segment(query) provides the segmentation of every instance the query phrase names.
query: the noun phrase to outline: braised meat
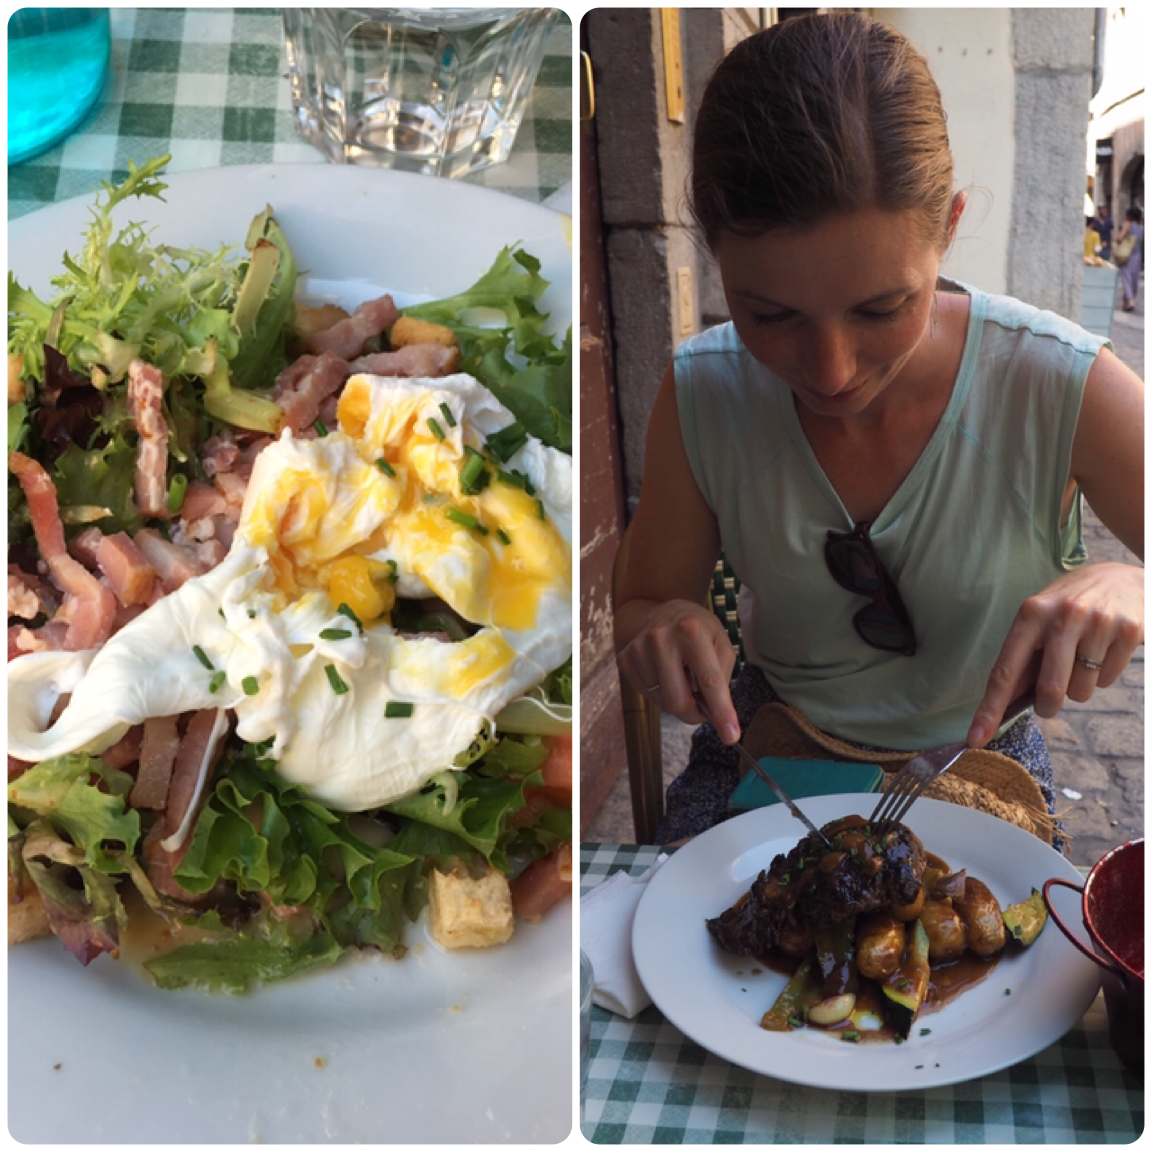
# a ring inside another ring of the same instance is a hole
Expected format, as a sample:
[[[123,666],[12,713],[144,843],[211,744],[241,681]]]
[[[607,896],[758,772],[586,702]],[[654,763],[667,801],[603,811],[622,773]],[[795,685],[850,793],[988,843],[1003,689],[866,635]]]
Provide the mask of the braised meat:
[[[877,832],[862,818],[854,815],[826,825],[822,830],[832,845],[831,849],[814,834],[807,835],[790,852],[776,856],[768,870],[761,872],[748,891],[737,903],[706,923],[719,945],[738,955],[762,956],[777,950],[793,955],[803,954],[810,942],[810,929],[832,926],[878,908],[911,904],[919,895],[926,859],[921,841],[903,824]]]

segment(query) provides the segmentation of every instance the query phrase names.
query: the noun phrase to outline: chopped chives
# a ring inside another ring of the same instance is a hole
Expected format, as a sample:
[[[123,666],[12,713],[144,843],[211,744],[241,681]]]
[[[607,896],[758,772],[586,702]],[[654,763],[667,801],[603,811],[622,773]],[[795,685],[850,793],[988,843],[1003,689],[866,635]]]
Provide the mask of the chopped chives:
[[[319,634],[320,638],[326,640],[336,640],[348,638],[352,636],[351,632],[345,629],[337,628],[329,628],[322,630]]]
[[[537,498],[536,503],[538,515],[541,520],[546,520],[546,513],[544,503],[542,499]]]
[[[395,477],[396,473],[394,468],[384,457],[380,457],[375,462],[375,467],[384,474],[390,477]]]
[[[479,529],[481,526],[478,518],[462,510],[449,505],[445,510],[445,514],[447,518],[460,525],[472,529]]]
[[[336,695],[342,695],[348,692],[348,686],[340,676],[336,668],[331,664],[326,664],[325,670],[328,680],[333,690]]]
[[[317,418],[314,422],[313,426],[319,437],[325,437],[328,433],[328,429],[321,419]]]
[[[479,491],[478,482],[480,478],[484,473],[484,458],[477,454],[471,454],[468,458],[461,472],[460,483],[462,491],[466,494],[474,494]]]
[[[248,676],[242,679],[242,688],[246,696],[254,696],[259,690],[259,682],[255,676]]]
[[[387,701],[385,705],[385,718],[406,718],[412,715],[414,706],[412,702],[394,701]]]
[[[511,486],[519,488],[525,491],[530,496],[535,495],[535,489],[528,477],[516,470],[507,471],[503,470],[498,470],[498,477],[501,481]]]
[[[433,417],[428,417],[427,423],[434,437],[439,441],[445,440],[445,433],[437,420]]]
[[[214,665],[199,645],[194,645],[192,651],[198,660],[204,667],[210,671],[215,671]]]
[[[496,531],[498,539],[506,546],[511,544],[511,539],[504,529],[498,527]]]
[[[225,673],[222,671],[216,671],[210,679],[209,684],[209,692],[216,693],[225,681]]]
[[[170,481],[167,498],[167,507],[169,512],[174,515],[178,513],[182,506],[188,483],[187,477],[180,473],[175,473]]]
[[[439,406],[442,413],[449,427],[455,427],[457,422],[450,408],[446,402],[441,402]]]
[[[396,583],[399,579],[398,566],[396,560],[392,559],[388,559],[386,562],[390,568],[390,572],[389,576],[392,583]]]
[[[506,462],[527,443],[528,437],[527,433],[518,420],[486,438],[486,447],[502,462]]]
[[[337,608],[337,612],[345,616],[354,622],[357,626],[359,630],[363,631],[363,625],[359,618],[356,614],[346,603],[342,602]]]

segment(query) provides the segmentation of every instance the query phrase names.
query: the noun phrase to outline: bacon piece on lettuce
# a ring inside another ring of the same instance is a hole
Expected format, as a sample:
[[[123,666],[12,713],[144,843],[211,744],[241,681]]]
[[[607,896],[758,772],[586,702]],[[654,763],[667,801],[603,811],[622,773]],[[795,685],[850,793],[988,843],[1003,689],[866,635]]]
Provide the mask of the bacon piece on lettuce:
[[[98,647],[108,638],[114,626],[116,603],[114,594],[67,552],[54,483],[41,464],[19,452],[9,453],[9,466],[25,494],[36,540],[41,556],[47,564],[51,580],[66,596],[61,612],[68,623],[63,646],[69,650],[83,650]]]

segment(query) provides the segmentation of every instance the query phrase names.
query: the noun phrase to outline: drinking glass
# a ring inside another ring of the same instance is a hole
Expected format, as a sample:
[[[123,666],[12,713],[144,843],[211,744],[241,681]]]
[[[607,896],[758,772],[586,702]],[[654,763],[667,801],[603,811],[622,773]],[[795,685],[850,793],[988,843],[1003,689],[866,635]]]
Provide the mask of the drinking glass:
[[[73,130],[83,120],[102,93],[110,67],[110,23],[109,8],[24,8],[16,10],[8,20],[7,159],[10,165],[39,154]]]
[[[333,162],[393,168],[446,177],[462,177],[508,159],[545,52],[547,36],[559,13],[557,9],[427,8],[284,8],[283,13],[291,93],[298,131]]]

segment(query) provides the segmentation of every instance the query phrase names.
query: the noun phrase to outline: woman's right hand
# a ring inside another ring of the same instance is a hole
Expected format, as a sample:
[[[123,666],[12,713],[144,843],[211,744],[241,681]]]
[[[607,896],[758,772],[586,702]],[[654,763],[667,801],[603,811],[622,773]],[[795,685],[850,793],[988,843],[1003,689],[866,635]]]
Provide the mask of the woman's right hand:
[[[644,696],[684,722],[696,724],[712,719],[722,742],[730,744],[740,738],[739,723],[728,688],[737,656],[726,631],[711,609],[690,600],[675,599],[652,604],[630,642],[616,656],[620,671]],[[698,688],[708,713],[705,717],[694,697],[694,687]],[[632,604],[633,613],[640,606]]]

